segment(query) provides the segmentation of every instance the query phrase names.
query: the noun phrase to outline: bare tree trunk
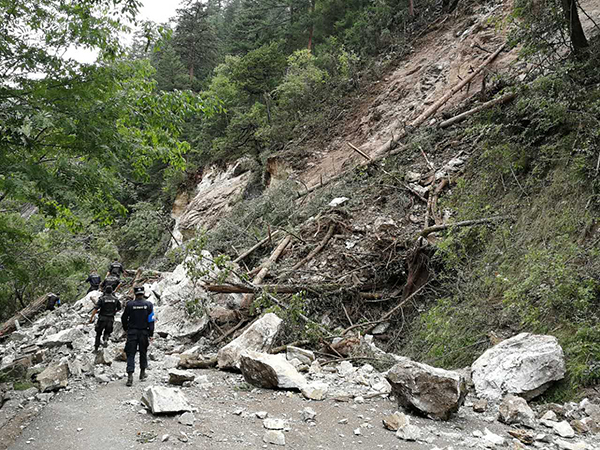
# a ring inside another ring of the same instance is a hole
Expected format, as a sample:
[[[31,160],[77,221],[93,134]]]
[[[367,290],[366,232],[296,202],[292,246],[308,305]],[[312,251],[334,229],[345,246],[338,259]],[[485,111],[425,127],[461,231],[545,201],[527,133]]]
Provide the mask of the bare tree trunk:
[[[308,50],[312,52],[312,47],[314,31],[314,16],[316,5],[316,0],[311,0],[311,5],[310,9],[311,17],[311,22],[309,31]]]
[[[409,0],[409,15],[410,17],[414,17],[414,0]]]
[[[563,11],[567,22],[571,43],[575,54],[580,55],[586,52],[589,47],[589,45],[580,21],[578,13],[576,0],[562,0]]]

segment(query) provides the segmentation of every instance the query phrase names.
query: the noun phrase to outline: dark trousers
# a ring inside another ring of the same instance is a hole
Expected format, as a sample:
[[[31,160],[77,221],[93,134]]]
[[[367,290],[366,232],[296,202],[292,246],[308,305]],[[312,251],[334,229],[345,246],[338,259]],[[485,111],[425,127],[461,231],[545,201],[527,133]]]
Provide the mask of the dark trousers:
[[[113,330],[114,318],[105,316],[100,316],[96,325],[96,329],[95,348],[98,348],[100,346],[101,338],[102,334],[104,334],[104,341],[108,341],[109,337]]]
[[[141,369],[146,369],[148,365],[147,360],[147,353],[149,342],[148,330],[129,329],[127,332],[127,340],[125,348],[127,356],[127,373],[133,373],[135,369],[135,354],[139,349],[140,356],[139,360]]]
[[[89,292],[100,290],[100,287],[99,286],[95,286],[91,285],[87,292],[87,293],[91,293]]]

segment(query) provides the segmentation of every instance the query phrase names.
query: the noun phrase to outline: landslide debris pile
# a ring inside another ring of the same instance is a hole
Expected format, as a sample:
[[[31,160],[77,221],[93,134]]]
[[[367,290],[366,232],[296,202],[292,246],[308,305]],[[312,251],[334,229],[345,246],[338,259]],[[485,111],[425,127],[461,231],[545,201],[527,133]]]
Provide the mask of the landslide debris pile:
[[[210,408],[210,400],[195,402],[197,392],[210,389],[213,371],[199,368],[213,367],[242,374],[226,376],[242,377],[255,393],[264,390],[285,390],[304,399],[306,405],[301,414],[302,423],[319,428],[319,418],[314,408],[320,403],[359,405],[376,401],[398,411],[390,415],[376,412],[373,422],[353,430],[353,436],[361,436],[367,428],[371,434],[395,432],[398,439],[422,444],[425,449],[437,444],[462,448],[521,448],[527,444],[539,448],[590,449],[599,444],[600,406],[587,399],[579,403],[537,405],[526,402],[542,394],[552,383],[564,377],[565,363],[562,350],[554,337],[523,333],[501,342],[484,353],[470,368],[454,371],[440,369],[380,350],[370,335],[362,336],[357,345],[370,355],[370,363],[362,364],[361,359],[324,357],[308,349],[291,345],[274,349],[273,344],[284,329],[284,321],[273,313],[267,313],[256,319],[228,344],[220,347],[200,333],[210,319],[210,313],[200,316],[187,314],[185,302],[190,289],[207,298],[206,309],[223,308],[234,311],[241,301],[240,294],[220,294],[217,298],[209,297],[200,284],[194,283],[183,265],[146,288],[157,309],[157,338],[150,350],[150,380],[144,384],[141,398],[131,409],[131,415],[145,409],[153,415],[194,430],[198,423],[196,416],[204,408]],[[60,392],[102,391],[104,385],[124,382],[123,330],[117,325],[109,346],[93,354],[93,327],[86,323],[90,306],[100,293],[92,292],[73,305],[66,305],[42,316],[11,334],[0,346],[0,371],[5,379],[11,377],[20,379],[18,383],[4,382],[2,386],[0,417],[3,428],[26,412],[37,413]],[[294,431],[289,419],[270,417],[268,412],[232,412],[264,420],[264,434],[256,437],[256,442],[283,446]],[[450,434],[440,422],[472,424],[473,431]],[[382,360],[392,366],[387,370],[376,370]],[[194,434],[186,433],[188,441]],[[159,437],[147,436],[150,441]]]

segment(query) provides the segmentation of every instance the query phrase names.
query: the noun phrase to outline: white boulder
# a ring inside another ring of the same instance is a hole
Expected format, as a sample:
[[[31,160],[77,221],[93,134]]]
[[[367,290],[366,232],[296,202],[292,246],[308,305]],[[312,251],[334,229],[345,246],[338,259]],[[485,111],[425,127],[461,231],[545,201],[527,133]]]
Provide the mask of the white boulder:
[[[287,361],[283,355],[274,355],[250,351],[243,352],[240,359],[240,368],[245,379],[250,384],[261,387],[271,389],[296,389],[300,390],[307,385],[306,379],[298,372],[294,366]]]

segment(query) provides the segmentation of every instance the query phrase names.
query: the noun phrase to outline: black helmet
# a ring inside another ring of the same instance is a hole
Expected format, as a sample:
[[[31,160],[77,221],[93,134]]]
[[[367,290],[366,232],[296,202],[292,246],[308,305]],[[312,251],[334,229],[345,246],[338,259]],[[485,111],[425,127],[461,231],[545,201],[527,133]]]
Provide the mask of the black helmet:
[[[145,293],[145,288],[142,286],[137,286],[139,287],[134,287],[133,291],[136,296],[139,295],[144,295]]]
[[[113,290],[112,286],[108,285],[105,288],[104,292],[108,294],[110,294],[114,291]]]

